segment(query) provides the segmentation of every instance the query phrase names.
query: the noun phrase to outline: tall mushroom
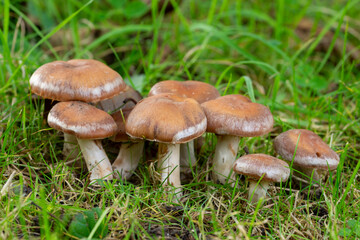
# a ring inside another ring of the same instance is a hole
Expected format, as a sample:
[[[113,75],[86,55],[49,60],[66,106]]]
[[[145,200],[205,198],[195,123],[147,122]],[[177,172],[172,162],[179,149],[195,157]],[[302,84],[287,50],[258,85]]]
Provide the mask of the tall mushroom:
[[[74,59],[75,60],[63,61],[56,61],[42,65],[31,76],[30,81],[31,91],[36,94],[46,99],[61,101],[80,101],[94,103],[110,98],[118,94],[124,90],[126,85],[120,75],[106,65],[96,60]],[[78,155],[76,140],[73,136],[66,133],[64,133],[64,144],[63,153],[66,157],[72,154],[71,157],[74,158]]]
[[[198,81],[181,81],[167,80],[156,83],[149,91],[149,96],[152,96],[164,93],[172,93],[185,98],[192,98],[196,100],[200,104],[210,100],[217,99],[220,95],[217,89],[213,86],[207,83],[202,82]],[[187,175],[191,174],[191,166],[195,166],[196,162],[194,147],[194,143],[195,142],[191,141],[185,144],[181,144],[180,149],[180,157],[181,173]]]
[[[227,95],[201,104],[202,107],[206,115],[208,123],[207,128],[207,132],[211,132],[217,134],[217,143],[213,163],[213,180],[225,184],[228,180],[232,184],[235,180],[234,175],[230,176],[232,169],[238,150],[238,146],[240,141],[240,137],[249,137],[260,136],[268,133],[271,131],[273,124],[273,118],[269,109],[263,105],[256,103],[252,103],[248,98],[241,95]]]
[[[339,163],[339,157],[318,135],[311,131],[304,129],[293,129],[282,133],[274,139],[274,147],[276,152],[284,158],[284,160],[291,162],[294,157],[293,165],[295,169],[303,173],[310,178],[313,174],[313,180],[318,181],[320,180],[321,171],[322,172],[336,169]]]
[[[271,182],[276,182],[287,181],[290,174],[290,170],[288,164],[281,160],[271,156],[263,154],[250,154],[243,156],[236,160],[233,167],[234,172],[240,174],[245,175],[249,177],[249,186],[248,199],[253,203],[257,203],[261,198],[265,198],[268,189]],[[258,185],[258,183],[261,178],[261,180]]]
[[[79,145],[90,173],[90,180],[103,179],[112,179],[112,167],[99,139],[109,137],[116,133],[117,129],[116,124],[111,116],[105,112],[90,105],[79,101],[72,101],[68,102],[61,102],[55,105],[50,111],[48,117],[48,124],[53,128],[75,136]]]
[[[174,186],[179,197],[181,190],[179,162],[180,143],[184,143],[200,136],[206,131],[206,118],[199,104],[193,99],[180,97],[173,94],[160,94],[155,96],[149,97],[142,100],[136,105],[129,115],[125,125],[126,133],[132,137],[137,138],[142,138],[147,140],[159,142],[158,161],[158,168],[161,175],[161,179],[164,184]]]

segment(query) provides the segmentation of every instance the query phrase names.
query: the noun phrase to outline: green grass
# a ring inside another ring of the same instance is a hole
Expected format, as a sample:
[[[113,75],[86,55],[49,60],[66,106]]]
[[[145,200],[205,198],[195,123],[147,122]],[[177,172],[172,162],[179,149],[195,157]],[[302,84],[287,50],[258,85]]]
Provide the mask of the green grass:
[[[95,216],[91,236],[95,238],[104,225],[108,226],[108,238],[115,239],[153,238],[222,239],[236,238],[243,239],[259,238],[266,239],[337,239],[341,235],[348,239],[360,238],[355,229],[360,227],[360,184],[359,180],[360,154],[360,82],[359,59],[356,54],[360,45],[359,1],[276,1],[272,3],[264,1],[231,1],[227,0],[197,1],[193,0],[165,1],[173,10],[169,11],[155,1],[149,6],[128,1],[39,1],[3,0],[0,4],[0,62],[0,174],[0,191],[13,171],[12,189],[0,198],[0,239],[67,239],[74,235],[70,227],[77,214],[99,207],[103,213]],[[192,79],[211,83],[223,94],[241,93],[270,108],[275,118],[274,130],[267,136],[243,139],[239,147],[239,156],[244,154],[245,145],[251,153],[263,153],[275,155],[271,141],[280,133],[292,128],[304,128],[312,130],[322,137],[342,158],[337,171],[330,174],[321,184],[317,193],[313,187],[300,186],[294,179],[271,187],[269,199],[261,206],[249,206],[247,199],[247,179],[238,179],[238,188],[211,183],[210,169],[216,138],[210,134],[206,135],[193,181],[184,185],[185,196],[179,204],[172,203],[164,189],[160,187],[155,173],[153,152],[156,147],[153,143],[147,144],[146,155],[130,182],[107,183],[101,188],[89,186],[86,173],[81,172],[73,165],[66,165],[61,156],[62,140],[58,133],[45,125],[42,119],[42,107],[32,105],[28,79],[41,64],[56,60],[67,60],[73,58],[92,58],[104,61],[123,76],[129,83],[146,96],[152,85],[159,81],[170,79],[181,80]],[[310,37],[302,39],[295,30],[302,18],[313,21],[307,28]]]

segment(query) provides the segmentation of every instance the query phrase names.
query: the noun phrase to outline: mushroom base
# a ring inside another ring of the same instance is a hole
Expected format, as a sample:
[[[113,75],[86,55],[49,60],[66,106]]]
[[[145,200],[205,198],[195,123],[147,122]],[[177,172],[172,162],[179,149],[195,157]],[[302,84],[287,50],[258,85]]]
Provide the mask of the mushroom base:
[[[122,143],[120,149],[119,153],[116,159],[112,165],[113,171],[114,169],[114,174],[115,178],[126,180],[130,178],[136,169],[141,158],[143,154],[144,141],[139,141],[141,142],[127,143]]]
[[[176,198],[180,198],[182,194],[180,178],[180,169],[179,165],[180,159],[180,144],[173,144],[159,143],[158,158],[158,170],[161,175],[161,181],[164,186],[173,186],[175,189],[174,193],[176,194]]]
[[[98,179],[104,179],[108,180],[113,179],[112,170],[111,164],[103,148],[100,140],[77,139],[82,153],[84,157],[88,169],[90,173],[90,180],[92,181]]]
[[[259,182],[255,181],[249,181],[249,185],[248,200],[255,204],[262,198],[264,199],[266,196],[267,191],[269,188],[269,186],[270,182],[268,181],[262,180],[258,185],[257,183]]]
[[[236,136],[226,136],[218,135],[217,138],[218,139],[217,143],[214,157],[213,162],[213,169],[212,176],[214,181],[224,184],[227,182],[233,185],[236,180],[235,175],[232,171],[234,163],[236,159],[240,138]]]
[[[196,164],[196,160],[194,146],[194,142],[192,139],[190,142],[184,143],[180,145],[180,168],[181,174],[184,174],[188,176],[191,175],[192,171],[192,170]]]

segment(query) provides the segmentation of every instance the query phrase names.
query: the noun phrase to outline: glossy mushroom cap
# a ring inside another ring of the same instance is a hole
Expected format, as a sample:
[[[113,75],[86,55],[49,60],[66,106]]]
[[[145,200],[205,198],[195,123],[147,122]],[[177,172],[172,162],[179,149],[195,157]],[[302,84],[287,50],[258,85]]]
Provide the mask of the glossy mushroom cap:
[[[297,145],[296,153],[294,160],[294,165],[301,167],[309,168],[328,169],[332,170],[336,169],[339,162],[339,156],[317,135],[313,132],[308,130],[302,129],[293,129],[282,133],[274,139],[274,147],[276,152],[283,157],[286,161],[292,161],[293,156]],[[297,144],[299,135],[300,135],[299,143]]]
[[[261,136],[270,132],[273,126],[273,117],[269,109],[263,105],[257,103],[253,103],[247,98],[241,95],[228,95],[212,100],[208,101],[202,104],[201,105],[206,115],[208,123],[207,126],[207,131],[221,135],[229,135],[245,137]]]
[[[117,130],[117,126],[115,122],[111,116],[105,112],[90,105],[82,102],[72,101],[68,102],[61,102],[56,104],[51,110],[48,116],[48,124],[55,129],[74,135],[80,139],[101,139],[112,136]]]
[[[259,179],[263,176],[262,180],[276,182],[286,181],[290,175],[290,171],[289,166],[286,162],[271,156],[263,154],[250,154],[241,157],[237,159],[234,165],[233,169],[236,173],[246,175],[250,177],[255,179]]]
[[[206,118],[198,102],[190,98],[185,98],[172,94],[162,94],[150,97],[149,97],[142,100],[135,106],[128,117],[126,124],[126,132],[131,136],[137,138],[144,138],[148,140],[175,144],[189,141],[202,135],[206,129]]]
[[[36,70],[30,79],[30,84],[32,92],[42,97],[60,101],[69,101],[71,100],[89,102],[96,102],[113,97],[114,96],[125,89],[126,85],[120,75],[106,65],[96,60],[74,59],[76,60],[64,61],[57,61],[45,64]]]
[[[164,93],[172,93],[185,98],[192,98],[201,104],[202,103],[219,97],[220,95],[217,89],[211,85],[203,82],[197,81],[185,81],[183,82],[171,80],[159,82],[152,87],[149,93],[149,96],[152,96]]]

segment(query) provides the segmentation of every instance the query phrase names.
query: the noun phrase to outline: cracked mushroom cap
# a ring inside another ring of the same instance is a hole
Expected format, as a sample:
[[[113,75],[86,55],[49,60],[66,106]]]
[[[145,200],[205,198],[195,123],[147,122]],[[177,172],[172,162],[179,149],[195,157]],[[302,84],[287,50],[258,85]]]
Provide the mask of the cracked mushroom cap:
[[[152,87],[149,93],[149,96],[152,96],[164,93],[172,93],[185,98],[192,98],[201,104],[202,103],[214,99],[218,98],[220,95],[217,89],[210,84],[198,81],[183,81],[185,82],[170,80],[159,82]]]
[[[111,116],[105,112],[90,105],[82,102],[74,101],[68,102],[61,102],[56,104],[51,110],[48,116],[48,124],[53,128],[69,134],[75,135],[78,139],[101,139],[109,137],[115,134],[117,130],[117,126],[115,122]]]
[[[73,101],[96,102],[110,98],[121,92],[125,89],[126,85],[121,76],[116,72],[106,65],[96,60],[74,59],[76,60],[64,61],[56,61],[42,65],[33,74],[30,79],[30,84],[32,92],[44,98],[60,101]]]
[[[296,148],[296,154],[294,160],[294,165],[307,168],[329,169],[332,170],[336,169],[339,162],[339,157],[318,135],[311,131],[304,129],[293,129],[282,133],[274,139],[274,147],[276,152],[283,157],[286,161],[292,161]],[[299,143],[298,141],[299,135],[300,136]]]
[[[229,95],[208,101],[202,104],[201,105],[206,115],[208,123],[207,126],[207,131],[221,135],[229,135],[245,137],[251,137],[264,135],[270,132],[273,126],[273,117],[270,111],[266,106],[256,103],[251,102],[247,97],[240,95]]]
[[[158,95],[149,97],[142,100],[136,105],[129,115],[125,126],[127,134],[135,138],[144,138],[148,140],[175,144],[187,142],[202,135],[206,129],[206,118],[198,102],[190,98],[185,98],[172,94],[160,94]]]
[[[264,154],[249,154],[239,158],[235,161],[233,169],[236,173],[246,175],[250,177],[255,179],[259,179],[263,176],[262,180],[270,181],[273,182],[277,182],[286,181],[290,175],[290,171],[289,166],[286,162],[274,157]]]

